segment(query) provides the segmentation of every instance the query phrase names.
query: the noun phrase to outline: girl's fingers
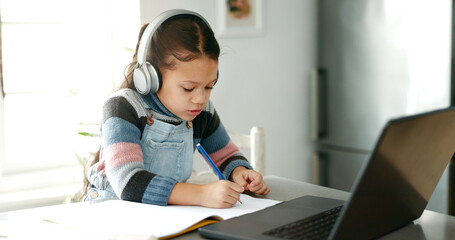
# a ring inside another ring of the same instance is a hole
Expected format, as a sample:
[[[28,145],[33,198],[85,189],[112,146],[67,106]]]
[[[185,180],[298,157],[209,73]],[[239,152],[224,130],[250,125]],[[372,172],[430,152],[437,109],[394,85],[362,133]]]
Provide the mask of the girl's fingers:
[[[251,184],[246,187],[250,190],[250,191],[255,193],[258,194],[264,195],[269,193],[270,191],[270,190],[266,184],[266,183],[262,181],[257,185],[255,185]]]

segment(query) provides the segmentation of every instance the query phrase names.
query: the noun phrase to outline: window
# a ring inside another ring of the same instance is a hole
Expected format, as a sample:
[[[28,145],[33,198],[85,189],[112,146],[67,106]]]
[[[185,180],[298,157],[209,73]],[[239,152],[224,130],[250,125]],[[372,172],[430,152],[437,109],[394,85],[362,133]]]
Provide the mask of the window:
[[[96,151],[100,139],[81,136],[78,131],[98,132],[102,105],[105,99],[123,81],[123,71],[131,59],[133,53],[124,49],[133,49],[136,43],[140,20],[138,3],[127,1],[103,0],[0,0],[2,84],[2,95],[0,101],[0,193],[69,183],[80,182],[82,177],[81,167],[77,156],[88,156],[89,152]]]

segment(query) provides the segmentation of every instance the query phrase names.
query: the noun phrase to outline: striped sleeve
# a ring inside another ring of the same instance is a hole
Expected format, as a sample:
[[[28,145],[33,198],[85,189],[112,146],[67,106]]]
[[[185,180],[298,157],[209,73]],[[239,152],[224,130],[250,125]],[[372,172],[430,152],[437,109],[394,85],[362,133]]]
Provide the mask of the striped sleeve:
[[[232,172],[237,166],[243,166],[249,169],[253,169],[246,158],[237,146],[233,143],[228,134],[211,102],[209,103],[202,113],[195,120],[194,129],[196,141],[200,141],[201,144],[226,178],[229,179]]]
[[[105,104],[103,108],[103,119],[101,129],[103,146],[103,160],[105,163],[105,171],[109,182],[119,198],[125,200],[160,205],[166,205],[170,194],[176,182],[175,180],[166,177],[160,176],[144,170],[144,164],[142,151],[140,143],[143,130],[145,127],[147,116],[144,108],[132,91],[123,91],[122,94],[111,97]]]

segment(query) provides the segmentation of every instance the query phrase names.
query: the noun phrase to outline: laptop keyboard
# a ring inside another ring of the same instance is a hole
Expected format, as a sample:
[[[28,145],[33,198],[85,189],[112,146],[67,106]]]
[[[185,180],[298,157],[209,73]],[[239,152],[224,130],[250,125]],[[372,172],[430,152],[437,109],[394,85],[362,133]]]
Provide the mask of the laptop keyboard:
[[[341,210],[342,206],[340,206],[318,214],[311,217],[296,221],[265,232],[262,234],[280,238],[285,239],[328,239],[331,230]]]

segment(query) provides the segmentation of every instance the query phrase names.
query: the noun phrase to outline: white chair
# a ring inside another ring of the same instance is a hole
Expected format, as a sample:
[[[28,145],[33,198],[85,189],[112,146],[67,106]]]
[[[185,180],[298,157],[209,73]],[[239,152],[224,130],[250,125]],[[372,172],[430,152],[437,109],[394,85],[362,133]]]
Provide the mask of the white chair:
[[[249,160],[253,168],[260,173],[263,174],[265,173],[265,136],[264,129],[260,127],[255,126],[250,129],[250,133],[249,135],[238,133],[228,130],[228,133],[234,143],[241,149],[250,149],[250,155]]]
[[[260,127],[255,126],[250,129],[250,134],[244,134],[228,130],[228,133],[233,142],[242,150],[249,150],[250,154],[247,158],[254,169],[255,170],[264,175],[265,173],[265,136],[264,129]],[[211,172],[213,171],[200,171],[202,172],[193,173],[191,177],[186,181],[189,183],[203,184],[211,182],[218,180],[218,177]]]

